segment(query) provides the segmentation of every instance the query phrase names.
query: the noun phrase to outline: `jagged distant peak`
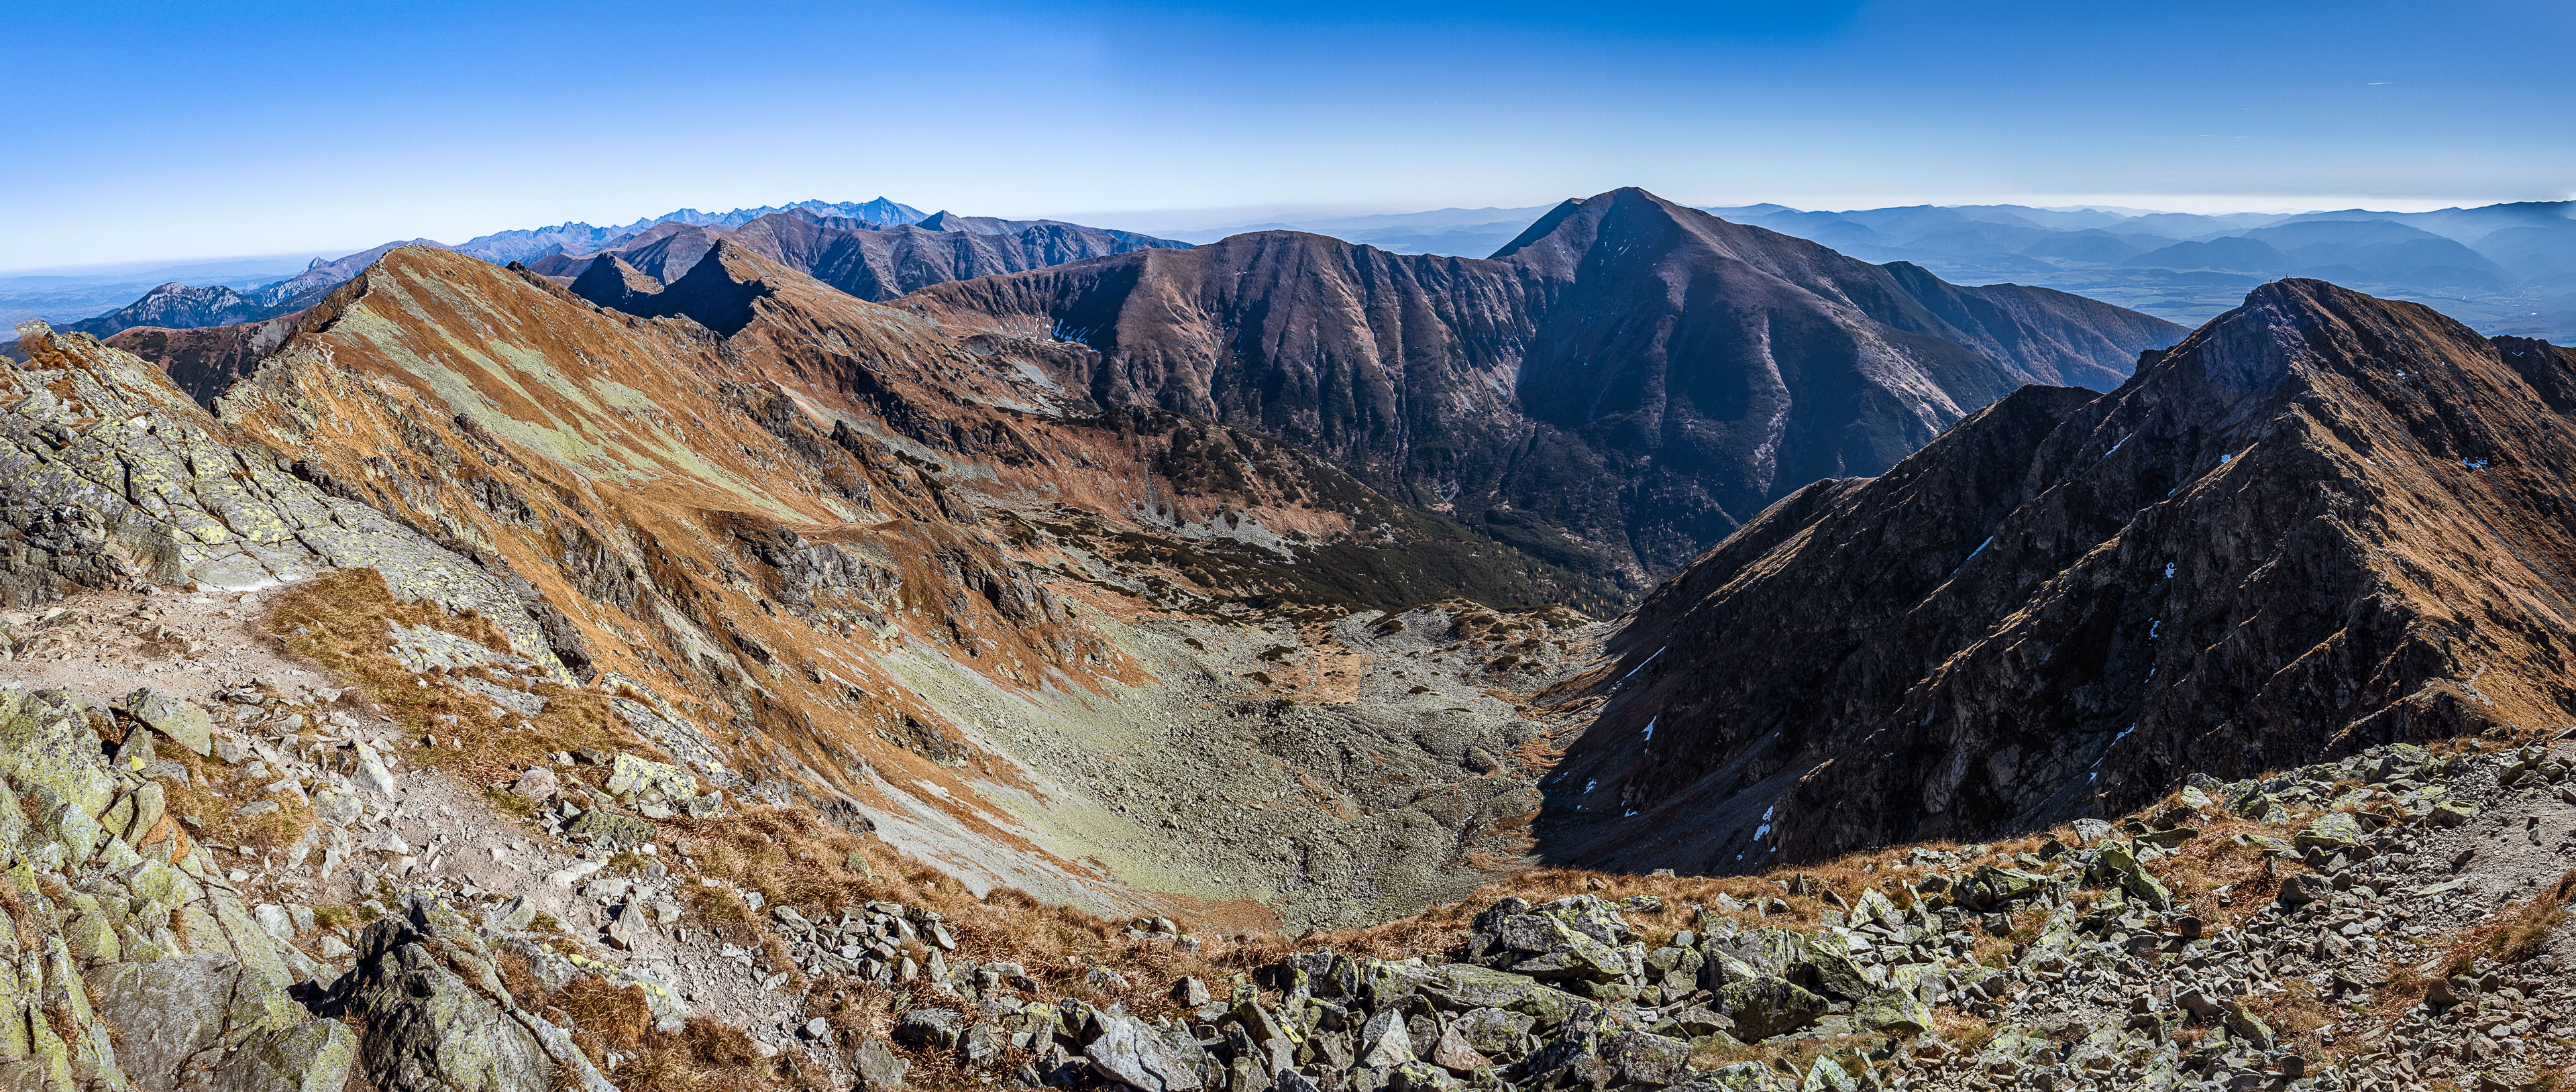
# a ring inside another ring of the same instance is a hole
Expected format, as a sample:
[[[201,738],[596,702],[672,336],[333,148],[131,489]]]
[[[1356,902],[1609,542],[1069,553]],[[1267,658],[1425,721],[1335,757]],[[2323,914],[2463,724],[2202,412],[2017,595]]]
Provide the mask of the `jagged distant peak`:
[[[882,227],[916,223],[929,218],[930,214],[884,197],[862,202],[833,202],[813,199],[753,208],[738,208],[725,213],[711,214],[685,208],[637,223],[637,229],[661,222],[676,222],[706,227],[737,227],[768,215],[799,212],[863,220]]]

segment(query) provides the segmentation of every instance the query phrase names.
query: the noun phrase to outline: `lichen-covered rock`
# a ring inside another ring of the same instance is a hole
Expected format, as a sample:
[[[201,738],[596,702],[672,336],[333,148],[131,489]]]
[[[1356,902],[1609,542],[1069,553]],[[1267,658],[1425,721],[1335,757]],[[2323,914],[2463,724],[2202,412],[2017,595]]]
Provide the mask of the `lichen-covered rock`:
[[[1488,1007],[1473,1009],[1452,1022],[1450,1026],[1469,1046],[1486,1055],[1499,1055],[1515,1050],[1523,1037],[1531,1032],[1538,1021],[1526,1014]]]
[[[1631,1032],[1607,1039],[1598,1047],[1601,1058],[1616,1074],[1620,1083],[1650,1087],[1661,1087],[1680,1083],[1688,1076],[1687,1064],[1692,1050],[1687,1043],[1644,1032]]]
[[[1132,1017],[1102,1013],[1096,1016],[1101,1026],[1100,1034],[1084,1047],[1084,1055],[1101,1075],[1142,1092],[1187,1092],[1204,1087],[1195,1067],[1151,1027]]]
[[[2117,884],[2129,894],[2157,907],[2171,906],[2171,892],[2164,884],[2146,871],[2128,844],[2114,842],[2104,846],[2096,860],[2096,868],[2102,876]]]
[[[335,1020],[315,1019],[288,1028],[250,1036],[230,1058],[225,1072],[211,1084],[215,1092],[342,1092],[355,1059],[357,1039],[347,1024]]]
[[[603,845],[636,845],[652,840],[655,829],[651,823],[633,817],[620,815],[598,808],[594,808],[578,816],[566,829],[567,834],[591,839]]]
[[[532,1035],[417,943],[399,943],[373,954],[353,997],[354,1005],[367,1015],[370,1029],[361,1055],[371,1078],[381,1087],[421,1092],[549,1092],[553,1067]],[[371,930],[368,947],[378,949],[389,942]]]
[[[101,748],[108,707],[80,694],[0,686],[0,880],[25,916],[0,918],[0,951],[11,970],[0,974],[0,1025],[15,1032],[0,1043],[0,1089],[177,1091],[191,1089],[321,1092],[342,1088],[350,1069],[353,1038],[345,1024],[316,1016],[289,994],[301,954],[259,926],[248,906],[214,879],[219,869],[166,822],[166,791],[132,763],[112,763]]]
[[[1442,1008],[1457,1011],[1487,1008],[1524,1014],[1545,1028],[1554,1026],[1587,1002],[1577,996],[1548,986],[1526,976],[1465,964],[1452,964],[1441,968],[1421,986],[1424,995]]]
[[[240,442],[150,363],[81,335],[57,335],[40,327],[21,335],[30,360],[26,367],[0,369],[0,520],[20,547],[0,556],[0,604],[49,601],[78,588],[122,588],[142,579],[244,590],[300,579],[334,568],[376,568],[403,600],[429,598],[490,617],[520,650],[560,681],[571,682],[521,598],[491,573],[365,504],[333,496],[292,473],[292,464],[254,443]]]
[[[943,1049],[956,1045],[966,1025],[965,1013],[955,1009],[925,1007],[908,1010],[893,1030],[896,1041],[909,1045]]]
[[[1828,1010],[1827,999],[1782,978],[1762,977],[1725,984],[1717,991],[1713,1007],[1735,1023],[1738,1038],[1754,1041],[1799,1030],[1814,1022]]]
[[[1807,970],[1807,976],[1825,995],[1853,1001],[1870,995],[1879,988],[1871,973],[1852,958],[1850,942],[1841,935],[1828,931],[1803,937],[1800,962]]]
[[[603,786],[609,793],[621,799],[640,804],[686,803],[699,793],[695,776],[676,766],[646,760],[624,752],[616,754],[610,775]]]
[[[143,725],[202,756],[212,752],[212,721],[204,710],[180,698],[147,687],[133,691],[118,705]]]
[[[2359,844],[2366,835],[2358,820],[2348,813],[2329,811],[2310,822],[2297,836],[2296,843],[2299,847],[2320,849],[2331,853],[2349,849]]]
[[[572,1043],[570,1035],[534,1013],[521,1009],[499,980],[492,947],[465,917],[430,893],[416,893],[408,899],[404,915],[379,919],[361,936],[358,965],[334,989],[368,1026],[357,1057],[380,1092],[549,1092],[566,1088],[613,1092],[613,1087]]]
[[[1854,1006],[1853,1019],[1856,1024],[1867,1030],[1917,1034],[1930,1030],[1933,1019],[1929,1006],[1908,991],[1889,989],[1863,999]]]
[[[855,1054],[854,1064],[859,1092],[888,1092],[901,1087],[912,1064],[891,1049],[883,1039],[870,1039],[860,1045]]]

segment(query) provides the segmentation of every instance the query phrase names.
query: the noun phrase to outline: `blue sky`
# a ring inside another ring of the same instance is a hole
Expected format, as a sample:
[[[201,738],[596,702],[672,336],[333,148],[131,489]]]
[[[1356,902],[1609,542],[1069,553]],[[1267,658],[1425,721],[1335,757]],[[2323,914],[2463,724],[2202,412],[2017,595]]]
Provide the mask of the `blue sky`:
[[[0,1],[0,135],[14,154],[0,178],[0,269],[276,252],[341,253],[395,238],[461,239],[499,228],[880,194],[929,209],[1154,226],[1285,206],[1366,211],[1541,203],[1633,183],[1690,203],[1852,207],[1921,202],[2107,203],[2201,211],[2355,206],[2408,209],[2576,194],[2576,5],[2558,2],[2073,4],[1895,0],[1809,4],[985,3],[105,3]]]

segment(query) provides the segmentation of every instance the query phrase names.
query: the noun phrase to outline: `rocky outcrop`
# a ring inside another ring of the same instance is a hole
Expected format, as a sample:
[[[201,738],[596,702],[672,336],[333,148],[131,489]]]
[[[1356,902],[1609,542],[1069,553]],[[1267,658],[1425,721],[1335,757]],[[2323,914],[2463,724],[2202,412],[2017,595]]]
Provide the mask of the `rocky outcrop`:
[[[359,1055],[376,1087],[407,1092],[548,1092],[573,1087],[588,1092],[616,1091],[574,1043],[570,1033],[522,1007],[500,980],[495,947],[474,924],[431,892],[413,895],[403,916],[381,919],[369,927],[359,945],[359,964],[333,990],[347,1010],[364,1017],[368,1032]]]
[[[33,358],[26,367],[0,373],[0,531],[9,555],[0,570],[0,601],[15,605],[46,601],[80,588],[125,588],[143,580],[249,591],[335,568],[375,567],[403,599],[429,598],[491,617],[520,648],[560,673],[538,624],[504,582],[374,508],[331,494],[295,474],[295,464],[232,433],[141,360],[81,336],[39,332],[23,339]]]
[[[1048,1002],[991,973],[953,972],[954,1003],[906,1017],[893,1036],[909,1057],[997,1075],[1001,1065],[973,1045],[982,1026],[1033,1055],[1008,1078],[1026,1086],[1239,1090],[1326,1089],[1983,1089],[2519,1087],[2570,1062],[2565,907],[2576,895],[2563,832],[2576,817],[2576,745],[2428,749],[2391,743],[2330,763],[2230,783],[2202,777],[2150,810],[2114,821],[2083,820],[2014,846],[1894,846],[1813,875],[1784,869],[1767,879],[1590,878],[1582,886],[1671,893],[1499,899],[1477,912],[1456,944],[1389,959],[1323,949],[1296,950],[1254,969],[1229,998],[1182,978],[1152,1019],[1066,997]],[[871,1042],[861,1064],[896,1073],[904,1059]]]
[[[104,1089],[335,1092],[346,1082],[358,1042],[347,1024],[315,1016],[291,994],[310,959],[274,938],[164,803],[170,778],[185,785],[185,767],[153,761],[145,726],[75,692],[0,687],[0,903],[0,947],[10,959],[0,978],[0,1087],[67,1091]]]
[[[2576,357],[2538,342],[2484,338],[2420,306],[2373,299],[2315,281],[2266,285],[2109,394],[2029,387],[1993,405],[1877,479],[1824,481],[1785,499],[1650,598],[1618,641],[1619,656],[1592,687],[1609,702],[1553,780],[1541,835],[1563,857],[1633,868],[1745,871],[1916,837],[1968,838],[2139,806],[2195,771],[2229,777],[2379,743],[2563,723],[2576,706],[2562,668],[2576,652],[2576,533],[2552,515],[2576,506],[2564,472],[2576,464]]]
[[[945,322],[1084,343],[1099,352],[1078,381],[1105,405],[1148,404],[1262,431],[1307,447],[1395,497],[1450,512],[1516,546],[1569,567],[1618,575],[1640,593],[1780,498],[1815,479],[1881,472],[1944,428],[2026,382],[2116,385],[2142,349],[2171,343],[2180,327],[2077,296],[2009,285],[1951,286],[1911,266],[1872,266],[1802,240],[1736,224],[1630,189],[1565,203],[1489,260],[1400,255],[1297,232],[1256,232],[1186,251],[1155,250],[928,288],[894,304]]]

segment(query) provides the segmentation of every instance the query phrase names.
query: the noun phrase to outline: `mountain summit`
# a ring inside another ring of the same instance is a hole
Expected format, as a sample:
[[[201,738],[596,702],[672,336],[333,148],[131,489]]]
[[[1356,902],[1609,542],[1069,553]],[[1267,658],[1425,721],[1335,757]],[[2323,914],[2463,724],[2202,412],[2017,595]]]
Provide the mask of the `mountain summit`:
[[[2563,724],[2576,708],[2563,668],[2576,654],[2576,491],[2576,353],[2541,342],[2481,336],[2427,308],[2294,279],[2262,287],[2107,394],[2032,386],[2000,400],[1877,478],[1821,481],[1785,498],[1641,606],[1594,688],[1609,704],[1557,774],[1543,831],[1563,855],[1622,866],[1737,872],[1906,838],[1968,838],[2146,805],[2189,773],[2232,778],[2381,743]]]
[[[1452,513],[1523,549],[1642,587],[1684,564],[1782,495],[1818,478],[1881,472],[1961,417],[2027,382],[2116,384],[2140,350],[2171,342],[2182,328],[2078,296],[2010,285],[1954,286],[1911,266],[1870,266],[1815,244],[1680,207],[1639,189],[1622,189],[1562,204],[1489,260],[1400,255],[1297,232],[1249,233],[1187,251],[1150,251],[932,287],[895,302],[944,322],[1083,341],[1100,353],[1086,384],[1102,402],[1149,404],[1266,431],[1315,449],[1394,495]]]

